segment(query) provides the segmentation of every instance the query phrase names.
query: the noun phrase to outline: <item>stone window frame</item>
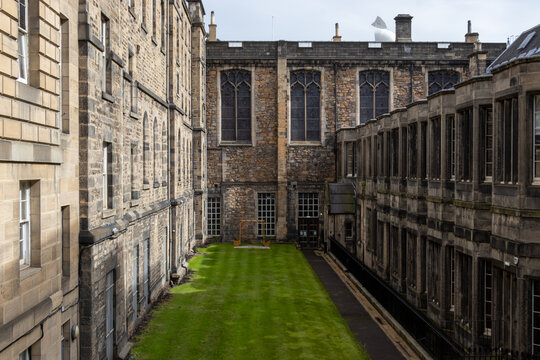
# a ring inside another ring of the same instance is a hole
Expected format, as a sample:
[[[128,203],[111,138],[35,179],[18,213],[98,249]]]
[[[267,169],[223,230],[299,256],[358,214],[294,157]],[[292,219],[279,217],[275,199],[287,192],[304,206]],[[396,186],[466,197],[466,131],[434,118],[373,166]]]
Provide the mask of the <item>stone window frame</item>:
[[[425,94],[431,95],[436,93],[437,92],[429,93],[430,82],[429,81],[429,74],[431,73],[442,72],[454,72],[458,74],[458,81],[451,87],[444,88],[440,90],[436,91],[438,92],[442,90],[449,89],[453,87],[457,84],[461,82],[463,78],[463,69],[461,68],[436,67],[435,67],[431,67],[428,69],[426,69],[425,74]]]
[[[107,360],[114,358],[115,346],[116,315],[116,281],[115,270],[110,270],[106,275],[105,288],[103,293],[105,302],[105,341],[106,347]]]
[[[344,152],[343,150],[344,157],[344,163],[343,170],[344,168],[343,176],[347,178],[353,178],[357,176],[357,152],[356,150],[357,146],[355,141],[344,141]]]
[[[527,117],[531,119],[532,138],[531,140],[532,142],[530,147],[531,151],[531,175],[532,185],[540,185],[540,177],[535,176],[536,165],[538,162],[538,167],[540,167],[540,156],[535,156],[540,150],[540,143],[537,144],[535,138],[535,132],[537,127],[540,135],[540,91],[536,91],[529,94],[530,100],[530,116]],[[539,149],[538,151],[535,149]]]
[[[327,118],[326,111],[323,100],[326,98],[327,94],[325,79],[327,72],[326,68],[321,66],[289,66],[287,73],[287,146],[323,146],[323,142],[325,138],[325,130],[327,126]],[[320,139],[315,141],[295,141],[291,139],[291,85],[290,87],[291,72],[297,71],[299,70],[316,71],[320,72],[321,81],[320,82]]]
[[[17,61],[19,73],[16,80],[28,85],[30,68],[29,63],[29,18],[28,14],[29,0],[17,0],[18,19],[17,22],[18,36],[17,34],[18,56]],[[21,7],[24,7],[24,18],[21,14]],[[24,72],[24,76],[21,76],[21,72]],[[21,5],[22,2],[25,5]]]
[[[473,180],[474,155],[473,148],[475,140],[474,133],[474,107],[471,105],[456,109],[455,125],[456,127],[456,181],[460,182],[471,183]],[[467,144],[470,149],[466,152]]]
[[[265,220],[266,238],[276,236],[277,210],[277,195],[276,191],[256,191],[255,198],[257,217],[258,220]],[[262,224],[257,223],[257,236],[263,236],[262,231]],[[268,203],[268,195],[273,200],[273,204]],[[261,207],[263,207],[262,211],[267,215],[260,217]],[[274,221],[268,223],[266,220],[270,218]],[[269,208],[273,208],[273,213],[268,212]],[[267,196],[266,198],[262,197],[263,195]],[[259,202],[263,199],[263,203]],[[268,225],[271,224],[270,228]]]
[[[438,181],[443,178],[442,171],[442,163],[441,159],[442,155],[442,116],[438,115],[429,118],[428,123],[428,131],[429,135],[427,140],[428,142],[427,160],[428,170],[428,179]]]
[[[538,303],[540,299],[540,280],[533,278],[531,281],[531,299],[530,297],[531,305],[530,309],[531,313],[531,319],[532,319],[530,327],[531,331],[531,346],[532,354],[536,355],[540,353],[540,339],[534,338],[534,330],[540,330],[540,324],[533,320],[535,319],[534,314],[536,313],[540,313],[540,309],[535,308],[535,303]]]
[[[494,119],[495,129],[495,149],[497,149],[496,158],[496,166],[494,170],[495,182],[499,184],[516,185],[519,181],[518,177],[519,163],[519,143],[518,139],[519,133],[519,105],[520,97],[518,93],[513,93],[506,96],[495,99]],[[505,114],[505,103],[510,102],[509,114]],[[508,119],[506,115],[510,116]],[[510,149],[506,146],[509,145]]]
[[[27,253],[23,257],[19,256],[19,267],[22,272],[20,279],[22,280],[35,273],[31,269],[39,269],[41,265],[41,180],[19,180],[19,196],[17,202],[17,207],[19,214],[19,224],[20,231],[23,223],[26,224],[28,236],[24,239],[19,239],[19,241],[26,241],[26,245],[22,245],[27,247]],[[23,189],[28,197],[26,206],[27,218],[23,219],[22,208],[22,191]],[[21,249],[21,245],[19,245],[19,249]]]
[[[389,94],[388,105],[389,103],[388,114],[394,110],[394,67],[376,66],[359,66],[354,69],[355,73],[355,80],[356,102],[356,124],[357,126],[361,124],[360,111],[360,72],[369,71],[385,71],[389,73],[389,81],[388,90]],[[365,123],[372,119],[366,119]]]
[[[256,97],[255,74],[256,67],[253,65],[251,66],[225,66],[217,68],[216,85],[216,118],[217,122],[216,126],[218,141],[218,146],[229,146],[252,147],[256,145],[256,115],[255,111],[256,105],[255,101]],[[251,75],[251,141],[247,142],[227,141],[223,141],[221,135],[221,125],[222,121],[221,104],[221,72],[228,71],[230,70],[240,70],[249,71]]]
[[[61,234],[61,266],[62,274],[64,278],[70,278],[70,268],[71,260],[70,256],[71,242],[70,211],[71,208],[69,204],[65,206],[61,206],[60,216]]]
[[[494,158],[495,149],[494,144],[495,137],[494,136],[495,125],[493,108],[491,102],[478,105],[478,114],[480,138],[479,140],[480,156],[479,160],[480,164],[480,179],[486,183],[491,183],[493,180],[494,167],[495,163]],[[489,112],[491,115],[491,134],[488,133],[487,121]],[[491,148],[489,149],[487,145],[489,137],[491,137]],[[491,173],[488,172],[488,164],[491,164]],[[491,161],[489,161],[489,150],[491,150]]]
[[[113,146],[112,142],[108,141],[103,141],[102,146],[102,199],[103,205],[102,209],[105,212],[114,208],[114,203],[113,174]]]

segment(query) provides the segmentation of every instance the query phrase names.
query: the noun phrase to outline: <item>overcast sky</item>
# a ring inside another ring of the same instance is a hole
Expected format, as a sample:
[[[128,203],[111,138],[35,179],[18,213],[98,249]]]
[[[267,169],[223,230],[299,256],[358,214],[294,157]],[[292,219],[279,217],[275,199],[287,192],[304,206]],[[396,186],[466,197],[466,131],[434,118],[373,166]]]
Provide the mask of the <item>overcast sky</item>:
[[[218,40],[284,40],[329,41],[334,34],[334,24],[338,21],[343,41],[374,41],[374,28],[370,25],[378,15],[384,20],[391,31],[395,31],[394,17],[401,13],[407,13],[413,16],[412,25],[412,41],[463,41],[467,28],[467,19],[472,21],[473,32],[479,32],[481,42],[505,42],[509,36],[516,35],[540,23],[540,0],[365,0],[202,0],[207,14],[205,23],[210,24],[210,12],[215,10]],[[272,36],[272,15],[274,19],[274,31]]]

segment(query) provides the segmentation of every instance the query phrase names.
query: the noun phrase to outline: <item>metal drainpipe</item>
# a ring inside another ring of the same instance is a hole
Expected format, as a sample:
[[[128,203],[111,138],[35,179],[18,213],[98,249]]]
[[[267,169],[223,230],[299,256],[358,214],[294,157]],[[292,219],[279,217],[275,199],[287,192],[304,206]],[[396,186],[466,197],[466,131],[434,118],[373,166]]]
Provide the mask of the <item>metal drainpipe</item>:
[[[173,223],[173,219],[172,217],[173,213],[171,204],[172,176],[170,172],[171,167],[170,148],[171,150],[170,133],[171,107],[168,106],[167,111],[167,139],[166,143],[167,159],[167,172],[168,176],[167,187],[167,200],[169,204],[169,225],[168,238],[166,244],[163,244],[168,248],[166,260],[170,264],[166,264],[166,282],[168,282],[168,273],[171,271],[170,266],[172,263],[172,257],[171,246],[168,246],[172,241],[174,234]],[[166,51],[166,97],[168,105],[173,102],[170,101],[170,59],[170,42],[169,44],[171,17],[171,12],[167,11]],[[165,5],[169,4],[167,1]]]
[[[411,64],[409,69],[410,71],[410,103],[413,103],[414,101],[414,92],[413,90],[414,80],[413,78],[414,68],[413,64]]]
[[[334,63],[334,116],[335,128],[334,141],[334,145],[335,167],[335,182],[339,181],[338,180],[338,168],[337,149],[337,144],[338,136],[337,138],[338,122],[337,97],[337,72],[338,68],[337,63]]]

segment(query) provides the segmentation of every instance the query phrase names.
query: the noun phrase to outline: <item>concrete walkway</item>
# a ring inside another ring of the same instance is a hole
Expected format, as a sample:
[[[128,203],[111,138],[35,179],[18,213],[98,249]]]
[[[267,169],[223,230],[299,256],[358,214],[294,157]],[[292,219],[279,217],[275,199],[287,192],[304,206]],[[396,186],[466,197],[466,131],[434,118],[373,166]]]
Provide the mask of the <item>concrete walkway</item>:
[[[311,250],[304,250],[303,253],[332,299],[341,315],[346,321],[348,325],[358,342],[364,344],[364,347],[373,360],[385,360],[406,359],[396,348],[394,344],[382,330],[378,324],[360,303],[326,261],[323,257],[318,256]],[[377,313],[374,318],[380,318]]]

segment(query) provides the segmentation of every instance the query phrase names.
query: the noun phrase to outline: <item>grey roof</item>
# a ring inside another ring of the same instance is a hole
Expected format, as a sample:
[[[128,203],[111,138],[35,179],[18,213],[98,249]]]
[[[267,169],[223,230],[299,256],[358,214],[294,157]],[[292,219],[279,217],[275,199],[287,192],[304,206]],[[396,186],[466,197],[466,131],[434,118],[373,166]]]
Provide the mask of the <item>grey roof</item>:
[[[487,69],[488,73],[497,68],[519,59],[527,58],[540,57],[540,25],[538,25],[524,32],[504,51],[499,55]]]
[[[353,183],[328,183],[330,205],[329,212],[331,214],[355,214],[355,198],[356,192]]]

